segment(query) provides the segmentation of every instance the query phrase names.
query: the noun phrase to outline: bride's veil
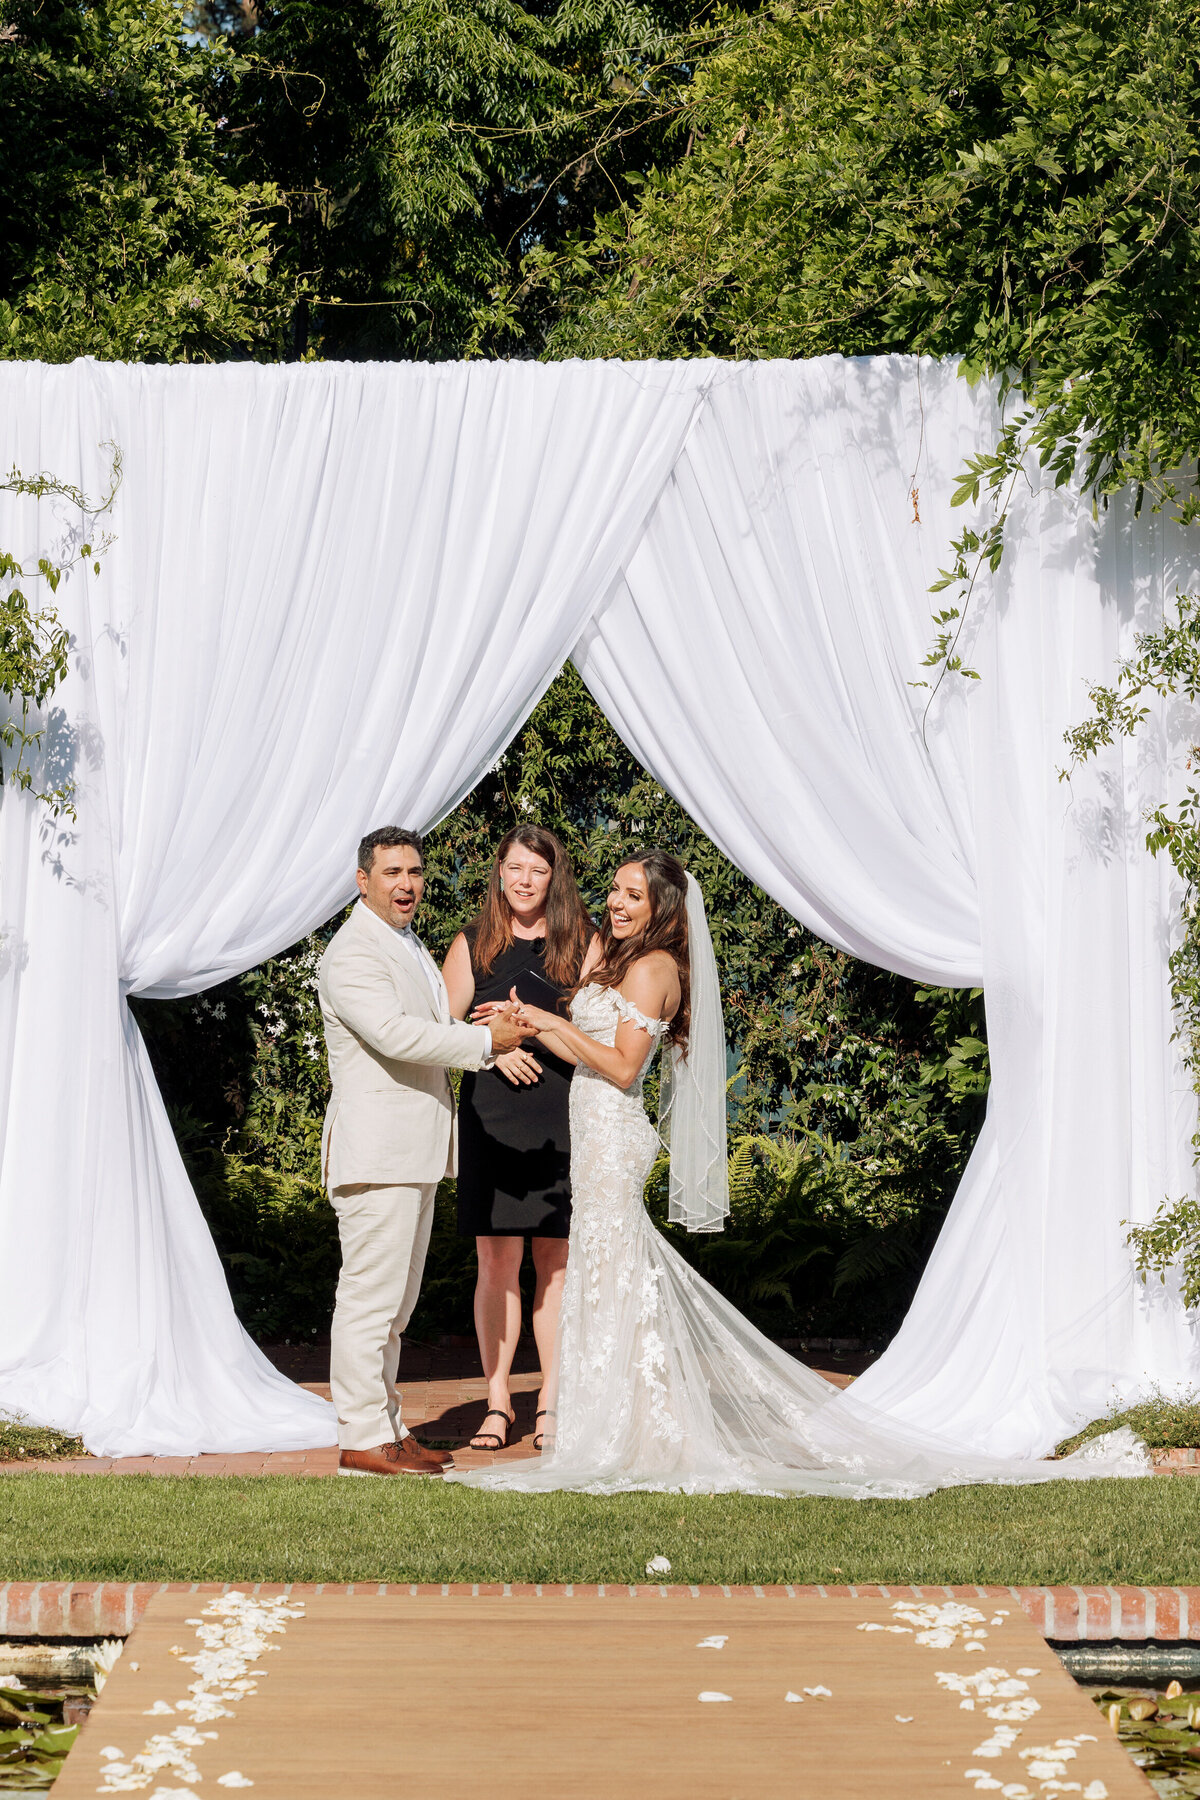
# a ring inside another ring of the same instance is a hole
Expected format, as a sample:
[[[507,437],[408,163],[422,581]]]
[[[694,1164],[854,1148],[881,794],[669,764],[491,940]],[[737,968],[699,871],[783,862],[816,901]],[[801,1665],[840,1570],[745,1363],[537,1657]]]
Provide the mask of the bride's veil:
[[[693,876],[688,872],[686,904],[691,988],[691,1020],[687,1055],[670,1045],[662,1063],[659,1133],[670,1154],[669,1219],[693,1232],[720,1231],[729,1212],[726,1123],[726,1048],[718,972],[701,891]]]

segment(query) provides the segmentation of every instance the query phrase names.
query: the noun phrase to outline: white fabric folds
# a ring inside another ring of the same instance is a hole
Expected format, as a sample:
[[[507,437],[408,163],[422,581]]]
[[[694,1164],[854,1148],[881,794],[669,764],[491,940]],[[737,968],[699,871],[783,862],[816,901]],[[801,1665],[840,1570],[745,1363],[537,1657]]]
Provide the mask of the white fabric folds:
[[[105,1453],[270,1449],[333,1441],[329,1409],[273,1372],[239,1327],[124,996],[193,993],[291,944],[349,895],[355,840],[383,819],[425,827],[448,811],[500,754],[569,653],[633,751],[749,876],[829,941],[920,980],[985,984],[995,1080],[986,1126],[905,1328],[882,1362],[821,1416],[852,1440],[855,1407],[966,1454],[1033,1457],[1113,1398],[1197,1377],[1193,1330],[1172,1292],[1135,1281],[1122,1226],[1191,1186],[1192,1091],[1173,1044],[1166,965],[1177,908],[1168,869],[1145,854],[1141,813],[1178,766],[1195,724],[1168,711],[1069,785],[1057,782],[1063,733],[1139,627],[1196,578],[1195,552],[1160,521],[1031,486],[1015,503],[1003,568],[976,586],[967,651],[982,680],[948,684],[921,730],[931,583],[963,518],[947,502],[965,455],[993,443],[995,400],[936,363],[828,359],[794,364],[331,365],[171,368],[0,364],[0,461],[97,488],[113,440],[126,465],[101,576],[75,573],[57,595],[74,644],[48,748],[79,784],[79,822],[54,826],[11,790],[0,800],[0,1266],[0,1406],[73,1431]],[[0,545],[18,554],[50,549],[73,520],[0,494]]]
[[[332,1409],[275,1374],[240,1328],[124,995],[193,993],[294,942],[350,896],[357,838],[379,822],[426,826],[447,811],[495,760],[565,658],[643,526],[692,424],[704,392],[693,371],[580,365],[146,368],[81,362],[65,368],[0,363],[0,466],[50,470],[93,491],[103,483],[106,441],[121,446],[125,471],[101,576],[76,573],[56,597],[74,643],[50,750],[75,770],[79,823],[54,828],[9,790],[0,809],[3,1166],[0,1170],[0,1406],[79,1433],[106,1455],[284,1448],[334,1442]],[[0,542],[24,553],[57,540],[52,509],[0,499]]]
[[[1193,1186],[1194,1098],[1173,1037],[1166,960],[1178,921],[1178,895],[1168,863],[1145,852],[1143,811],[1180,769],[1197,724],[1188,708],[1162,709],[1138,742],[1121,744],[1065,784],[1063,730],[1086,714],[1088,682],[1103,681],[1174,594],[1196,584],[1200,547],[1162,521],[1115,504],[1093,520],[1090,503],[1031,471],[1012,508],[1001,571],[977,584],[963,645],[981,679],[945,683],[922,733],[931,585],[967,517],[948,503],[965,456],[995,441],[995,400],[942,365],[898,359],[751,365],[718,385],[616,594],[594,619],[576,655],[583,677],[630,747],[740,867],[813,930],[854,953],[918,979],[984,986],[993,1077],[986,1124],[904,1327],[886,1354],[833,1409],[871,1414],[985,1457],[1038,1455],[1116,1399],[1194,1383],[1200,1368],[1193,1328],[1170,1290],[1135,1278],[1124,1228]]]

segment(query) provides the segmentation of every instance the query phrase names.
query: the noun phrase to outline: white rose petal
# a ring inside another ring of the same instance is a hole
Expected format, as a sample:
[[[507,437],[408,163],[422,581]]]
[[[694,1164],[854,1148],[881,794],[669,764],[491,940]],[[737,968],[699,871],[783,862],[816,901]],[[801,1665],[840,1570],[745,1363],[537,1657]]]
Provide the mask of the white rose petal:
[[[732,1696],[722,1692],[705,1690],[701,1692],[698,1697],[699,1701],[704,1703],[717,1702],[728,1702],[732,1700]]]
[[[803,1696],[789,1690],[784,1697],[786,1703],[803,1703]]]
[[[164,1700],[160,1699],[155,1701],[152,1707],[145,1710],[144,1716],[154,1716],[174,1713],[174,1708]]]
[[[667,1574],[671,1572],[671,1564],[665,1556],[657,1555],[649,1560],[645,1566],[645,1574],[650,1575]]]
[[[910,1715],[895,1715],[895,1721],[901,1723],[907,1723],[914,1722],[914,1716]]]
[[[1038,1676],[1041,1672],[1039,1668],[1026,1667],[1019,1668],[1016,1672],[1019,1677],[1032,1678]]]
[[[1093,1780],[1083,1791],[1083,1800],[1108,1800],[1108,1791],[1104,1783],[1099,1780]]]
[[[988,1718],[1009,1722],[1025,1722],[1041,1709],[1040,1703],[1031,1697],[1026,1697],[1021,1699],[1009,1700],[997,1706],[985,1708],[985,1713]]]
[[[823,1686],[819,1685],[814,1687],[806,1687],[803,1692],[809,1696],[814,1698],[819,1697],[825,1698],[832,1697],[831,1690]]]
[[[247,1777],[239,1771],[234,1770],[217,1777],[217,1784],[229,1788],[247,1788],[254,1785],[253,1780]]]
[[[699,1641],[696,1647],[708,1649],[722,1649],[728,1640],[728,1636],[716,1634]]]

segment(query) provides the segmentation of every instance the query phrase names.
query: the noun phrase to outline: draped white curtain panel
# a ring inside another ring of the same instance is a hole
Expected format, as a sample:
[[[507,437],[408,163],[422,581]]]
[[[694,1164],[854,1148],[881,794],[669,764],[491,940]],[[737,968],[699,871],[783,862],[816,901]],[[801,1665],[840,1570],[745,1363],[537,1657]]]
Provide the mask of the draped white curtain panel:
[[[100,489],[111,442],[125,462],[100,575],[76,568],[55,599],[72,635],[71,668],[48,724],[47,756],[75,777],[78,819],[58,819],[9,788],[0,802],[0,1408],[74,1432],[107,1455],[281,1449],[333,1442],[332,1410],[276,1373],[239,1326],[125,997],[193,994],[290,945],[349,898],[357,837],[384,820],[428,828],[494,764],[568,655],[633,752],[739,866],[805,925],[855,954],[923,981],[984,985],[994,1078],[984,1130],[903,1330],[876,1368],[826,1408],[830,1442],[852,1441],[856,1415],[970,1454],[1033,1457],[1112,1401],[1195,1381],[1199,1348],[1174,1288],[1135,1278],[1124,1232],[1192,1184],[1193,1094],[1173,1036],[1167,965],[1180,901],[1167,865],[1145,852],[1143,809],[1177,784],[1196,723],[1183,708],[1162,707],[1142,731],[1063,784],[1063,730],[1087,712],[1087,690],[1200,572],[1188,534],[1117,504],[1104,512],[1031,472],[1012,507],[1002,568],[977,582],[964,639],[979,681],[950,678],[925,712],[932,583],[967,515],[948,506],[964,457],[994,443],[996,395],[932,361],[828,358],[806,363],[128,366],[0,364],[0,462]],[[80,524],[67,506],[0,493],[0,547],[51,555]]]

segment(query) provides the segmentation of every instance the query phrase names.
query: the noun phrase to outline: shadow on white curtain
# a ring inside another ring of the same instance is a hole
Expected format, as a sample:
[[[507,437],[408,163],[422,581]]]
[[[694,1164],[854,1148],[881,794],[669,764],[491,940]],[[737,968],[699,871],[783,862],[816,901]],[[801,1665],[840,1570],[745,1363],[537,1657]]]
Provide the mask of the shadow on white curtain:
[[[384,818],[426,827],[445,814],[499,756],[569,652],[628,744],[733,860],[808,926],[854,953],[923,980],[986,984],[994,1079],[988,1121],[904,1330],[878,1366],[828,1412],[831,1438],[878,1412],[979,1454],[1035,1455],[1111,1398],[1196,1374],[1192,1332],[1173,1295],[1134,1283],[1121,1225],[1191,1185],[1192,1093],[1172,1047],[1166,960],[1177,906],[1166,871],[1142,850],[1141,809],[1169,777],[1192,722],[1170,716],[1067,787],[1056,782],[1062,736],[1133,631],[1196,575],[1162,525],[1031,491],[1018,504],[1002,573],[977,593],[970,656],[984,678],[938,695],[923,742],[918,667],[929,639],[929,585],[962,518],[946,502],[965,453],[992,443],[994,401],[941,366],[897,358],[784,364],[346,365],[196,368],[0,365],[0,459],[97,486],[107,439],[125,453],[113,548],[98,579],[72,578],[58,596],[75,641],[52,752],[77,770],[79,825],[55,829],[9,790],[0,803],[0,1108],[0,1258],[9,1280],[0,1331],[0,1405],[73,1431],[105,1454],[286,1448],[333,1441],[330,1410],[277,1375],[241,1330],[123,995],[194,993],[293,943],[347,897],[356,838]],[[0,495],[0,544],[20,552],[56,538],[50,510]]]

